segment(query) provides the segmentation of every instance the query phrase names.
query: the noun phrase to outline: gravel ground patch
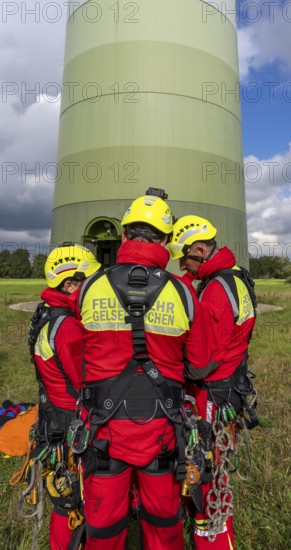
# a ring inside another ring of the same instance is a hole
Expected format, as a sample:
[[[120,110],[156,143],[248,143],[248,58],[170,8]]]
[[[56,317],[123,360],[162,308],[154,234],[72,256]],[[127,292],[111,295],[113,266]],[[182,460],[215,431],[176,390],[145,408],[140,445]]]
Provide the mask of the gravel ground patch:
[[[30,301],[32,302],[28,302],[13,304],[9,305],[9,308],[15,310],[25,311],[30,312],[34,312],[37,306],[40,301]]]
[[[258,304],[257,308],[257,312],[258,314],[267,312],[272,311],[279,311],[283,310],[283,307],[274,305],[266,304]]]
[[[30,301],[32,302],[27,302],[9,305],[11,306],[8,307],[14,310],[18,310],[30,312],[34,312],[39,301]],[[271,305],[267,304],[258,304],[257,308],[257,312],[258,314],[267,312],[272,311],[280,311],[284,309],[280,306]]]

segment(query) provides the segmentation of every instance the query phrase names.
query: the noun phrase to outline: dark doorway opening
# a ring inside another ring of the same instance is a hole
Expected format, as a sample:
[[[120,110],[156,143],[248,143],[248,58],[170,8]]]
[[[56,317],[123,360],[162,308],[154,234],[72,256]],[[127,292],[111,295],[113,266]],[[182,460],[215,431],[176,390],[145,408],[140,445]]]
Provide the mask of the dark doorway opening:
[[[121,244],[121,228],[119,220],[107,218],[96,218],[89,223],[85,230],[85,234],[82,238],[83,245],[90,249],[102,266],[102,268],[107,268],[115,264],[118,250]]]

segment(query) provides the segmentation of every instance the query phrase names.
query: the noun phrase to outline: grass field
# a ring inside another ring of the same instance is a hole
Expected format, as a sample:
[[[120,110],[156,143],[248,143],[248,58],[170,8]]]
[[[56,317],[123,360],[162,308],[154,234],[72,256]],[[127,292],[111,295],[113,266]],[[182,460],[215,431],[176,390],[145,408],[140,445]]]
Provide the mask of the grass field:
[[[249,433],[252,448],[253,468],[251,480],[243,483],[236,475],[231,476],[235,497],[235,514],[236,550],[289,550],[291,538],[290,448],[291,442],[290,352],[291,348],[291,286],[276,280],[258,280],[256,286],[258,302],[281,305],[283,311],[263,313],[259,316],[250,349],[250,367],[256,374],[256,385],[259,395],[258,412],[262,426]],[[7,398],[13,401],[35,401],[37,397],[37,389],[34,377],[34,371],[30,362],[26,344],[30,313],[11,310],[7,306],[12,303],[37,300],[40,291],[44,286],[44,280],[0,280],[1,343],[0,352],[0,368],[1,386],[0,403]],[[0,475],[0,550],[27,550],[31,549],[32,531],[32,524],[30,520],[22,520],[17,513],[17,500],[19,489],[8,486],[8,480],[12,473],[21,466],[23,459],[7,459],[2,457]],[[48,550],[47,519],[50,504],[46,503],[47,514],[39,538],[39,550]],[[219,550],[213,543],[213,550]]]

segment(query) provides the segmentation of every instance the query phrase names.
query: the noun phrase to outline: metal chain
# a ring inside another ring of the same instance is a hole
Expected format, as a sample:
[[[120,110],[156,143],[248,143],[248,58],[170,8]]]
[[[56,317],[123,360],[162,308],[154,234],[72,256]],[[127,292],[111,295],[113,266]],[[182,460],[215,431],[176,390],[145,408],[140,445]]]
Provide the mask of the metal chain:
[[[232,435],[226,430],[222,421],[218,420],[213,422],[213,431],[215,438],[214,444],[216,460],[215,463],[216,465],[213,476],[212,487],[207,495],[207,501],[206,512],[208,516],[208,541],[213,542],[218,534],[223,531],[223,527],[228,518],[233,515],[233,497],[229,479],[230,462],[228,455],[232,445]]]

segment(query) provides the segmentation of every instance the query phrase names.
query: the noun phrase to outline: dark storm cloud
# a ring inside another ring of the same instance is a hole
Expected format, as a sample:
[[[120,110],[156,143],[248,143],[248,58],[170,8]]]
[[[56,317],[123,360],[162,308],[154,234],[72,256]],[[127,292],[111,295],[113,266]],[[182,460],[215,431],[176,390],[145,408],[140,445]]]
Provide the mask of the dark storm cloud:
[[[53,188],[52,173],[45,168],[49,164],[56,163],[58,126],[64,50],[65,28],[67,7],[61,2],[46,3],[4,2],[1,8],[1,22],[0,45],[1,50],[0,65],[1,83],[0,98],[0,242],[22,242],[33,243],[40,240],[45,243],[49,238],[53,197]],[[35,13],[28,14],[34,9]]]

